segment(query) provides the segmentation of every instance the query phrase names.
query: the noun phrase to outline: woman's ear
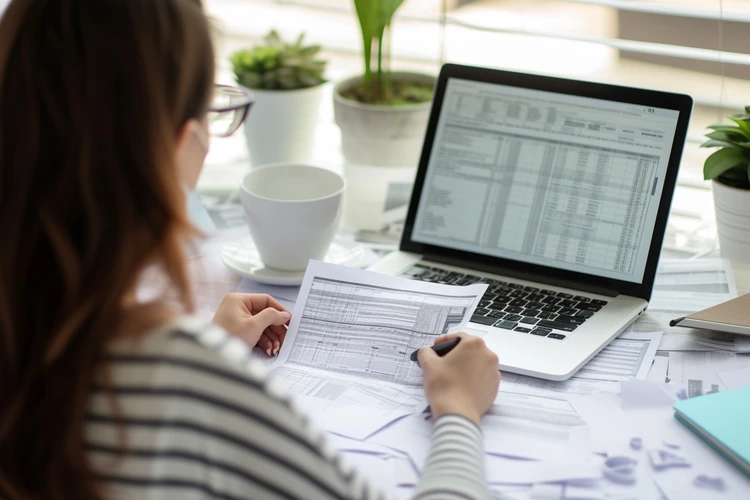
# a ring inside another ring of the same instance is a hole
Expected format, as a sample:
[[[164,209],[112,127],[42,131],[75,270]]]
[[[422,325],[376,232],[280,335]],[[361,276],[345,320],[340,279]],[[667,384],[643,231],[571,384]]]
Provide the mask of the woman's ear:
[[[191,119],[184,124],[178,133],[176,145],[176,156],[175,160],[180,184],[192,190],[195,188],[205,159],[209,149],[209,136],[207,123],[205,119],[200,121],[195,119]]]

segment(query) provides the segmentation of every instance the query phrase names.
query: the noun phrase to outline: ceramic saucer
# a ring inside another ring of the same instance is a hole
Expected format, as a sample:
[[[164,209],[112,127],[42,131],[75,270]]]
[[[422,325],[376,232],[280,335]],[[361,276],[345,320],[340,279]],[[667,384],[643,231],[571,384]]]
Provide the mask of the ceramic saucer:
[[[242,276],[247,277],[264,284],[276,285],[297,286],[302,283],[305,271],[282,271],[267,267],[263,263],[251,237],[247,235],[227,243],[222,247],[222,260],[229,268]],[[366,256],[366,250],[364,246],[353,241],[335,237],[324,260],[327,262],[352,267],[357,267],[363,262]]]

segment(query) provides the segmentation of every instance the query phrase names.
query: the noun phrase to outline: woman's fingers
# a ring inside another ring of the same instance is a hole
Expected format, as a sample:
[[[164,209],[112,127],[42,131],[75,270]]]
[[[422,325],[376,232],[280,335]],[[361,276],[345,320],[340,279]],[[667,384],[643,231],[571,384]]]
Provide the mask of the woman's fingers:
[[[279,352],[281,345],[281,340],[275,332],[271,328],[267,328],[263,333],[260,338],[266,337],[271,341],[272,345],[272,354],[275,355]]]
[[[237,294],[240,295],[247,308],[254,314],[267,308],[272,308],[280,311],[291,312],[279,302],[268,294]]]
[[[271,340],[265,335],[261,335],[256,345],[261,348],[269,357],[273,355],[273,344]]]

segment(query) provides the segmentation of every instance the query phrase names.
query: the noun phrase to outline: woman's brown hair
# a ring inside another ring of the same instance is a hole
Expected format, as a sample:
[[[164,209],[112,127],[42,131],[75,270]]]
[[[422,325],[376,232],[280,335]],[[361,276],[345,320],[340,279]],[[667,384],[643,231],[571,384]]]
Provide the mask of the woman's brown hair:
[[[191,304],[182,247],[193,230],[186,214],[184,194],[174,165],[176,137],[188,120],[205,116],[213,86],[214,60],[208,25],[198,0],[12,0],[0,22],[0,498],[86,499],[103,497],[83,450],[83,428],[91,383],[97,375],[97,365],[115,329],[124,302],[135,287],[141,270],[149,264],[161,264],[189,309]]]

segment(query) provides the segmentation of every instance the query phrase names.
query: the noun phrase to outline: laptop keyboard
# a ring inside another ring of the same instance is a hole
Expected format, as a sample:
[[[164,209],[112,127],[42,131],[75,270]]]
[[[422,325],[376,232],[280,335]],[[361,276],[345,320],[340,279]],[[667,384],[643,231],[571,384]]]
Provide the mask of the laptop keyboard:
[[[608,303],[603,300],[592,299],[577,295],[534,287],[431,267],[421,264],[417,264],[402,274],[403,277],[421,281],[462,286],[477,283],[486,283],[490,286],[480,301],[471,321],[475,323],[558,340],[563,340]]]

